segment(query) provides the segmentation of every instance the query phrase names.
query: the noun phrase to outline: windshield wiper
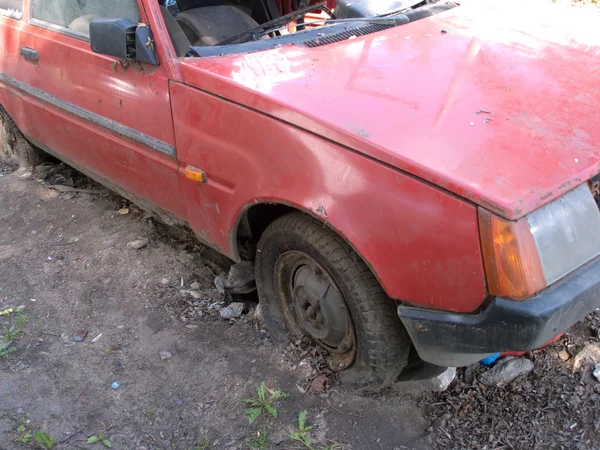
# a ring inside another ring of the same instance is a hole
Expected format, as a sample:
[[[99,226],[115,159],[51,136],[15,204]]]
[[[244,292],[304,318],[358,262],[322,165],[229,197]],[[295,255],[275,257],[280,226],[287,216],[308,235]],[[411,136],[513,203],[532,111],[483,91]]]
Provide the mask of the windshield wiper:
[[[246,42],[249,40],[256,40],[273,31],[276,29],[281,29],[291,22],[304,17],[304,15],[315,10],[320,9],[328,13],[330,17],[335,18],[335,16],[332,11],[327,8],[325,0],[320,3],[296,10],[296,11],[267,22],[233,37],[227,39],[215,45],[218,46],[228,45]]]
[[[359,18],[331,19],[315,19],[305,25],[311,25],[314,23],[322,23],[323,25],[341,23],[364,23],[376,25],[386,25],[392,27],[403,25],[410,22],[410,18],[403,14],[397,14],[392,17],[388,16],[383,17]],[[273,29],[268,32],[270,32],[282,30],[286,28],[286,25],[277,29]]]

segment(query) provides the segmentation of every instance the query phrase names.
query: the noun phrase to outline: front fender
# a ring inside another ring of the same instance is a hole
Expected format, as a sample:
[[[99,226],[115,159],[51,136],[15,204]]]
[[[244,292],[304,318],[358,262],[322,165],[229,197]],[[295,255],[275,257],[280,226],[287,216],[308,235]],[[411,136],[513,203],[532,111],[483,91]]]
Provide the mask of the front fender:
[[[471,312],[481,304],[486,295],[486,289],[475,206],[421,180],[315,135],[268,116],[181,84],[172,84],[171,89],[178,156],[181,163],[181,188],[188,207],[188,221],[200,237],[229,256],[235,256],[233,235],[240,217],[249,206],[257,202],[280,203],[308,213],[320,219],[345,238],[369,265],[390,297],[426,307],[459,312]],[[194,183],[182,175],[187,164],[203,170],[209,181],[205,184]]]

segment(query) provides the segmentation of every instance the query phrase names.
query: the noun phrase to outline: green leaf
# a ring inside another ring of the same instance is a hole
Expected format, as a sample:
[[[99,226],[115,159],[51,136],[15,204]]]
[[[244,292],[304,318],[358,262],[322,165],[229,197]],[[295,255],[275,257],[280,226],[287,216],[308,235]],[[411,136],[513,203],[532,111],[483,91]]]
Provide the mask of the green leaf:
[[[267,401],[270,403],[277,399],[289,397],[290,394],[280,390],[276,390],[269,398]]]
[[[243,411],[243,414],[249,416],[249,422],[250,424],[254,423],[261,413],[261,409],[259,408],[250,408]]]
[[[99,441],[100,440],[98,436],[92,436],[87,439],[87,444],[93,444]]]
[[[304,410],[300,412],[299,417],[298,424],[299,422],[299,427],[301,431],[305,430],[307,415],[308,417],[308,411],[306,410]]]
[[[269,414],[276,418],[278,417],[276,408],[269,404],[265,404],[265,408]]]
[[[20,425],[17,429],[18,432],[22,432],[25,431],[25,427],[24,425]]]
[[[257,389],[258,398],[262,401],[260,402],[264,402],[266,397],[266,384],[263,380],[259,386],[258,391]]]
[[[256,401],[255,399],[247,398],[243,399],[241,399],[240,402],[242,402],[242,403],[254,406],[258,406],[259,405]]]
[[[107,439],[103,439],[102,442],[103,445],[108,448],[112,448],[112,444],[111,441]]]

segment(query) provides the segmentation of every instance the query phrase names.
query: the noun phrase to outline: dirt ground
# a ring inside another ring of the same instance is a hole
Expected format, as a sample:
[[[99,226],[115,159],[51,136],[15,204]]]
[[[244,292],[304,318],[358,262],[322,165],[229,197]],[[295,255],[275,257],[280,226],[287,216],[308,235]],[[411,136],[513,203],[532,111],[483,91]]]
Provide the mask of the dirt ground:
[[[138,209],[111,193],[58,192],[35,180],[8,173],[13,168],[0,164],[0,311],[24,304],[25,310],[0,318],[0,327],[10,327],[18,316],[24,324],[9,353],[0,358],[0,446],[1,450],[37,448],[33,432],[45,432],[58,439],[56,449],[102,448],[102,444],[86,445],[86,438],[102,433],[116,449],[182,449],[303,448],[285,436],[298,428],[298,414],[307,409],[314,448],[396,449],[429,448],[428,426],[415,399],[397,396],[367,398],[354,395],[335,383],[324,395],[302,393],[315,376],[308,358],[302,359],[301,349],[285,351],[274,347],[249,314],[235,323],[223,321],[214,307],[224,298],[214,289],[214,278],[224,262],[191,241],[159,228]],[[275,403],[279,418],[260,418],[251,426],[240,399],[252,397],[263,380],[270,389],[280,388],[291,395]],[[250,441],[267,427],[269,444],[262,447]],[[149,238],[149,244],[140,250],[126,247],[128,243],[141,237]],[[179,292],[197,281],[200,299]],[[51,182],[70,184],[68,174],[57,174]],[[73,335],[81,329],[88,333],[83,342],[74,342]],[[96,190],[100,187],[79,180],[77,186]],[[162,360],[158,353],[168,351],[172,357]]]
[[[256,315],[249,297],[243,319],[224,321],[217,310],[230,301],[213,287],[215,276],[227,272],[230,261],[197,244],[190,236],[159,224],[141,210],[64,165],[49,164],[35,177],[21,177],[14,167],[0,161],[0,335],[12,334],[11,346],[0,346],[0,450],[38,448],[34,432],[56,436],[58,449],[102,448],[102,444],[86,444],[88,437],[103,435],[115,449],[380,449],[535,449],[539,448],[600,449],[600,383],[592,377],[590,361],[579,374],[572,371],[572,361],[586,343],[599,344],[600,313],[591,314],[550,347],[524,355],[535,363],[533,372],[501,388],[483,386],[478,377],[488,369],[480,365],[459,369],[457,378],[446,392],[399,395],[394,391],[371,397],[358,396],[343,388],[326,370],[318,353],[300,342],[283,349],[273,345]],[[278,418],[263,416],[250,425],[241,400],[253,396],[263,380],[271,390],[280,389],[291,395],[274,402]],[[298,415],[307,410],[311,441],[309,447],[290,440],[289,433],[298,432]],[[324,393],[309,392],[311,381],[324,373],[330,380]],[[148,240],[143,248],[131,248],[132,241]],[[75,342],[75,335],[85,336],[82,342]]]

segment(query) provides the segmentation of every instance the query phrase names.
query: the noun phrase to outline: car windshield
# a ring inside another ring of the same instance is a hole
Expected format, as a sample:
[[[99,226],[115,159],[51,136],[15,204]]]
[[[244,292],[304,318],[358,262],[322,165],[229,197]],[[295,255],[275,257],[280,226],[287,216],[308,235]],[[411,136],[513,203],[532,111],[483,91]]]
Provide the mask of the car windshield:
[[[408,22],[406,18],[393,19],[399,14],[416,7],[427,5],[428,1],[408,0],[160,0],[166,25],[179,56],[201,56],[246,51],[229,47],[256,43],[247,47],[267,48],[312,38],[305,33],[315,32],[315,36],[324,30],[338,26],[355,29],[371,25],[371,32],[377,31]]]

